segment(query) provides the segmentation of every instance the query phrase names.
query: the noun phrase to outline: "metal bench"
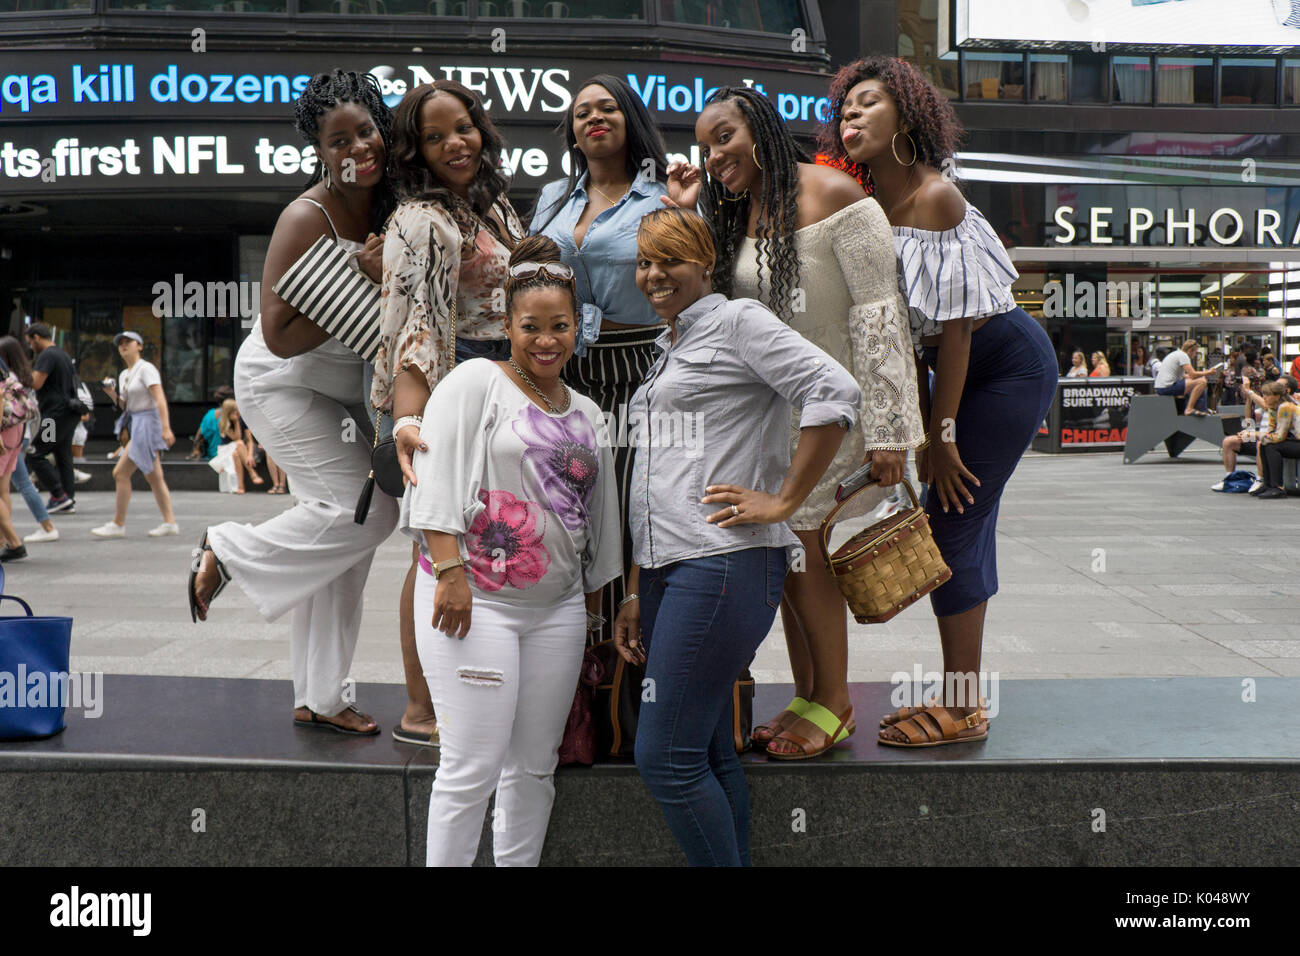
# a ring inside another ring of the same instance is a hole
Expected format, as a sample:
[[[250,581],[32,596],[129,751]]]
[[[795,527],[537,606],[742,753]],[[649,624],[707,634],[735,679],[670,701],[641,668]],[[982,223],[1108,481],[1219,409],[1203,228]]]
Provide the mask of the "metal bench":
[[[1239,418],[1242,408],[1238,406],[1220,408],[1220,415],[1192,416],[1180,414],[1180,404],[1174,396],[1158,395],[1135,395],[1130,400],[1123,460],[1125,464],[1133,463],[1163,441],[1169,457],[1176,458],[1198,438],[1220,447],[1225,434],[1225,423],[1221,415],[1235,410]]]

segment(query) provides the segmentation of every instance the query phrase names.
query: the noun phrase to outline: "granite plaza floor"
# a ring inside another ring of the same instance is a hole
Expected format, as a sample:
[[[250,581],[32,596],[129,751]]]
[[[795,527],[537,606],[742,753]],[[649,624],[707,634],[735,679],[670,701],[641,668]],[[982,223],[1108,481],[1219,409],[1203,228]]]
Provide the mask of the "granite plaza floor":
[[[984,667],[1002,679],[1088,677],[1239,677],[1300,676],[1300,582],[1290,572],[1300,555],[1300,500],[1268,501],[1208,491],[1223,474],[1214,449],[1199,443],[1176,462],[1155,453],[1128,467],[1114,454],[1026,457],[1006,490],[999,527],[1000,594],[989,604]],[[289,679],[288,617],[266,624],[233,585],[221,596],[207,625],[191,625],[184,591],[189,556],[206,524],[232,519],[257,523],[293,503],[291,498],[192,492],[174,494],[182,536],[151,540],[144,533],[159,520],[150,494],[135,493],[124,540],[95,540],[88,531],[111,517],[111,493],[81,493],[76,515],[55,515],[61,541],[29,546],[30,559],[6,565],[6,592],[27,598],[37,613],[73,615],[72,669],[123,674]],[[409,559],[409,542],[395,535],[377,552],[368,586],[364,623],[351,676],[362,682],[401,683],[402,675],[397,642],[397,597]],[[940,667],[936,624],[925,600],[882,626],[850,625],[850,681],[886,681],[896,672]],[[752,668],[759,682],[790,681],[779,616]],[[20,499],[14,500],[20,535],[35,529]]]

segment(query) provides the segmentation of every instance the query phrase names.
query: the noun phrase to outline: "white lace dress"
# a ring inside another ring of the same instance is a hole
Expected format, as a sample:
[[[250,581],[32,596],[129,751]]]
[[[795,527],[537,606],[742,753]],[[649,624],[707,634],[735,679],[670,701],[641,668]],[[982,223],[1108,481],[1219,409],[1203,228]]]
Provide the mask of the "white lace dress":
[[[790,313],[780,317],[851,372],[863,391],[858,423],[845,439],[828,470],[788,524],[796,531],[816,530],[833,505],[836,486],[861,465],[867,449],[904,450],[917,447],[924,438],[911,345],[907,306],[899,287],[893,235],[888,221],[875,199],[865,198],[796,232],[799,269]],[[753,297],[767,304],[769,281],[765,272],[762,290],[758,289],[755,240],[746,238],[737,253],[733,297]],[[869,512],[891,489],[884,488],[862,493],[844,513],[850,516]],[[791,451],[798,439],[798,408],[792,421]]]

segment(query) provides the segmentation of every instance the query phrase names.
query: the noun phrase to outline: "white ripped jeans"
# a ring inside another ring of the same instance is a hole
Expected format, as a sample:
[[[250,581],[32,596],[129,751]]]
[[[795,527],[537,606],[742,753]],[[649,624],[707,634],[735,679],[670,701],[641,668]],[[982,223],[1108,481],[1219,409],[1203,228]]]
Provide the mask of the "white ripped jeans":
[[[414,599],[417,648],[438,718],[441,747],[440,761],[433,786],[428,818],[427,861],[428,866],[470,866],[475,859],[489,797],[497,791],[492,823],[494,859],[497,866],[537,866],[541,854],[555,794],[553,777],[564,729],[572,704],[585,645],[585,601],[581,592],[557,605],[523,608],[474,595],[469,633],[462,641],[432,628],[435,580],[422,568],[417,575]]]
[[[288,476],[297,504],[259,525],[228,522],[209,528],[209,542],[219,560],[267,621],[293,610],[290,650],[296,708],[304,706],[321,715],[334,716],[346,707],[343,683],[349,672],[361,624],[363,592],[374,550],[392,533],[398,518],[397,502],[376,490],[366,524],[356,525],[352,515],[369,470],[370,444],[356,427],[352,416],[364,416],[369,404],[363,400],[364,360],[332,340],[309,352],[283,360],[266,347],[259,321],[241,346],[235,364],[234,386],[242,420]]]

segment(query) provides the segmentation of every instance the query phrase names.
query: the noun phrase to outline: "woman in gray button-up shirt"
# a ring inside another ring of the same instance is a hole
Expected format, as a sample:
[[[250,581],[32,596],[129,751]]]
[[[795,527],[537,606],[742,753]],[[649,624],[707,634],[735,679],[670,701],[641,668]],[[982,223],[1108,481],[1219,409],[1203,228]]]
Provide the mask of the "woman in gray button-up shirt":
[[[638,767],[692,865],[746,865],[749,860],[749,794],[734,747],[731,725],[732,685],[772,626],[788,567],[786,549],[799,543],[785,523],[823,475],[856,417],[861,392],[849,372],[753,299],[729,300],[710,291],[715,248],[708,225],[693,211],[665,208],[645,216],[638,233],[637,285],[670,327],[657,339],[658,356],[628,408],[629,440],[636,447],[628,514],[635,560],[615,629],[617,648],[627,661],[647,666],[635,748]],[[801,436],[792,460],[788,444],[791,407],[801,407]],[[837,717],[835,736],[853,731],[852,709]]]

